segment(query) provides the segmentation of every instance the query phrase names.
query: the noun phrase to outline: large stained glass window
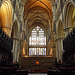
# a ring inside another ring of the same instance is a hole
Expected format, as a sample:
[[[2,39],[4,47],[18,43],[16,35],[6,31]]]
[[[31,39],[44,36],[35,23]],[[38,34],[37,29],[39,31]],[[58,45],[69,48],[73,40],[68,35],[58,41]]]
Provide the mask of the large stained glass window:
[[[29,38],[29,55],[46,55],[46,35],[44,31],[41,27],[37,26],[32,30],[32,31]]]

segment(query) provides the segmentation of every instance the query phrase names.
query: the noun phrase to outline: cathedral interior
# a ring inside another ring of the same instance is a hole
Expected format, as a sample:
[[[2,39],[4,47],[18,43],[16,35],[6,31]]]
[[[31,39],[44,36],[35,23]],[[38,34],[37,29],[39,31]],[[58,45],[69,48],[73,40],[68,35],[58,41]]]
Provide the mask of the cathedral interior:
[[[36,72],[40,73],[46,73],[49,75],[67,75],[65,74],[71,75],[75,75],[75,0],[0,0],[0,75],[43,75],[43,74],[27,74],[30,73],[36,73]],[[45,75],[47,74],[44,74]]]

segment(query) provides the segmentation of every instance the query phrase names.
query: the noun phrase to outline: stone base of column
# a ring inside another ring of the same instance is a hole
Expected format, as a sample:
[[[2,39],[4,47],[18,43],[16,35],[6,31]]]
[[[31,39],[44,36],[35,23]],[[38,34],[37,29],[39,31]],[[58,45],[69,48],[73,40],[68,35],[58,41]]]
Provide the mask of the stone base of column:
[[[56,56],[56,46],[54,44],[52,47],[52,52],[53,50],[52,54],[53,52],[53,57],[55,60]]]

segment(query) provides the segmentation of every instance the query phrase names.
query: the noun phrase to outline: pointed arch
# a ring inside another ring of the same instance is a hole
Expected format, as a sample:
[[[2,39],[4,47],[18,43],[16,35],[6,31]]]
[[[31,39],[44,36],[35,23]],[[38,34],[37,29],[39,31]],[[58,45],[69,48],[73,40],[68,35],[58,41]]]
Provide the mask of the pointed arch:
[[[62,63],[62,58],[63,48],[63,44],[64,34],[64,30],[62,21],[60,19],[57,21],[56,28],[56,32],[57,36],[56,41],[56,53],[57,61],[60,62],[61,61]]]
[[[30,56],[35,55],[46,55],[46,34],[45,34],[43,29],[37,25],[37,26],[33,28],[30,34],[29,39],[29,54]]]
[[[26,9],[28,10],[33,7],[35,6],[39,6],[39,5],[44,7],[45,8],[50,12],[52,12],[51,3],[50,1],[44,0],[36,0],[32,1],[28,0],[25,5]]]
[[[31,0],[33,1],[29,0],[25,3],[24,12],[25,17],[24,15],[25,19],[26,18],[30,11],[37,10],[35,9],[39,7],[39,11],[40,9],[49,16],[50,19],[52,15],[52,11],[51,2],[46,0],[33,0],[35,1]]]
[[[57,38],[63,38],[64,36],[64,29],[62,21],[59,19],[57,23],[56,28]]]
[[[46,11],[48,10],[43,7],[39,6],[34,6],[36,7],[33,7],[27,11],[27,13],[26,18],[31,12],[32,11],[38,10],[42,11],[49,16],[50,19],[51,14],[48,13],[50,12]]]
[[[3,29],[6,34],[10,37],[11,37],[12,26],[13,24],[12,23],[13,19],[12,21],[13,17],[13,14],[12,16],[13,12],[12,7],[10,0],[7,0],[3,2],[1,6],[1,10],[3,19],[2,18],[3,22]]]
[[[58,31],[58,36],[59,38],[63,38],[64,34],[64,32],[63,29],[64,31],[63,25],[64,24],[60,21],[59,20]]]
[[[72,16],[75,15],[75,13],[72,12],[75,10],[75,3],[71,0],[70,0],[66,2],[64,6],[63,15],[64,13],[63,18],[65,24],[64,25],[64,30],[66,28],[73,27],[72,24],[71,20],[72,22]]]
[[[13,24],[12,30],[11,37],[17,39],[18,37],[18,25],[16,20]]]
[[[13,63],[18,62],[19,58],[19,53],[20,53],[18,49],[18,38],[19,40],[18,35],[18,23],[16,19],[13,24],[11,35],[11,37],[13,40],[13,47],[12,51],[13,57]]]
[[[1,9],[0,11],[0,28],[3,28],[3,22],[2,18]]]

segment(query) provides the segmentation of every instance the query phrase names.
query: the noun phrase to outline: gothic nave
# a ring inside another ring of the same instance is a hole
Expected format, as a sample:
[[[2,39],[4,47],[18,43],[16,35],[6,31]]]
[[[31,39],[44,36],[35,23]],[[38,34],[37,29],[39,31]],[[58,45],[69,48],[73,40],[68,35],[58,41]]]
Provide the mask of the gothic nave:
[[[67,74],[74,75],[75,73],[75,0],[0,0],[0,75],[30,75],[32,74],[30,73],[35,73],[31,75],[65,75]],[[39,74],[36,74],[37,73]],[[45,74],[42,74],[43,73]]]

